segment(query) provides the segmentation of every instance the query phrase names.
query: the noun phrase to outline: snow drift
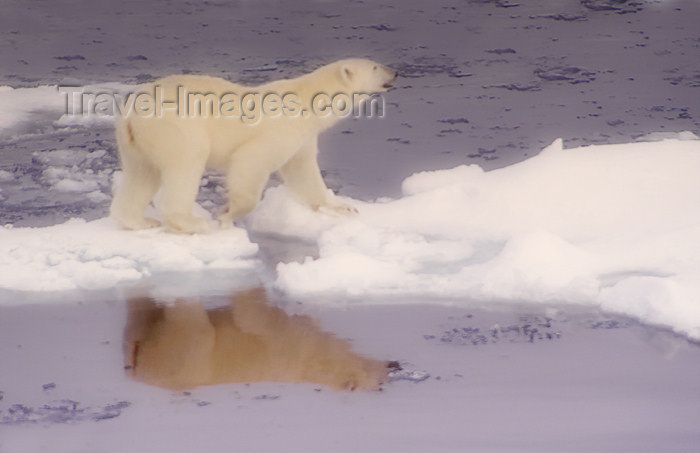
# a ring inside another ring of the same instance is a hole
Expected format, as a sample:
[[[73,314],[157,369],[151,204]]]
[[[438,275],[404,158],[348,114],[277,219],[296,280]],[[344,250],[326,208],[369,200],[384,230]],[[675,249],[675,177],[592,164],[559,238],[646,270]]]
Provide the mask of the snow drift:
[[[466,301],[546,303],[574,303],[600,306],[606,310],[632,315],[648,322],[665,325],[698,340],[700,336],[700,140],[672,140],[563,149],[560,139],[534,158],[502,169],[486,172],[475,166],[461,166],[450,170],[416,173],[404,181],[402,198],[371,203],[354,202],[361,214],[351,219],[334,218],[308,212],[283,188],[268,189],[264,202],[248,221],[249,228],[301,237],[319,243],[319,258],[278,264],[276,288],[296,296],[323,294],[359,296],[421,296]]]
[[[78,289],[99,289],[111,287],[121,282],[136,281],[153,275],[223,269],[236,270],[251,270],[258,264],[254,257],[258,249],[257,245],[250,242],[245,231],[237,228],[219,231],[206,236],[186,235],[177,235],[165,232],[162,228],[134,232],[121,230],[112,219],[102,219],[90,222],[79,219],[75,219],[63,224],[44,228],[20,228],[0,227],[0,288],[24,291],[54,291]]]

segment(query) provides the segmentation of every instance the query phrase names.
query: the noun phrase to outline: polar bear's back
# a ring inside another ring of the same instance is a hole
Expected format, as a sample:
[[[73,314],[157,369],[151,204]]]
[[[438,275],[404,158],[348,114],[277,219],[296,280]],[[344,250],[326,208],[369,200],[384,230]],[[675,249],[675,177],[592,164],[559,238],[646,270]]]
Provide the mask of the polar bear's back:
[[[172,75],[157,80],[150,86],[155,87],[161,87],[165,92],[177,94],[178,88],[183,87],[189,92],[212,93],[219,95],[226,93],[237,93],[250,88],[229,81],[219,77],[208,76],[204,75]]]

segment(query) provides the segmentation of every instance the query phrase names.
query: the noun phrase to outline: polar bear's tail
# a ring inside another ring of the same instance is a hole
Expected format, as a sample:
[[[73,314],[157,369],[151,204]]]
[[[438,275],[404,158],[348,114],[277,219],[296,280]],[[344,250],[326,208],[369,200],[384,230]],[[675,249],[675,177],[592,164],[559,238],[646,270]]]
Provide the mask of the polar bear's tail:
[[[115,119],[115,132],[120,158],[123,158],[123,154],[126,152],[132,153],[137,146],[129,119],[118,115]]]
[[[128,179],[128,177],[132,176],[146,168],[150,167],[143,154],[139,148],[129,116],[127,117],[117,116],[115,120],[115,133],[120,161],[124,179]]]
[[[159,179],[159,173],[156,168],[139,142],[138,129],[135,129],[130,117],[125,117],[117,116],[115,123],[115,132],[119,156],[125,181],[126,179],[136,179],[140,182],[150,181],[154,183]]]

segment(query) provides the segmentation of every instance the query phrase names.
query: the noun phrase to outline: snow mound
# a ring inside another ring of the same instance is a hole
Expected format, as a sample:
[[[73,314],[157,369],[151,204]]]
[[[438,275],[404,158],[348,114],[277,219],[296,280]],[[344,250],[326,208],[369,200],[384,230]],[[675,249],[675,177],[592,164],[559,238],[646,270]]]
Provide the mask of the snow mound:
[[[218,269],[247,270],[255,267],[258,262],[253,258],[259,247],[249,241],[245,230],[235,228],[204,235],[178,235],[165,232],[162,228],[142,231],[126,231],[119,229],[111,219],[102,219],[90,222],[74,219],[63,224],[44,228],[0,228],[0,288],[27,291],[48,291],[109,288],[120,282],[139,279],[163,273],[176,273]]]
[[[587,304],[637,317],[647,322],[669,326],[693,338],[700,338],[700,140],[673,140],[564,149],[559,139],[536,157],[502,169],[486,172],[474,165],[414,174],[404,181],[402,198],[369,204],[350,200],[361,212],[354,218],[331,217],[305,209],[283,186],[267,190],[263,203],[247,222],[252,229],[282,233],[318,242],[319,258],[278,264],[275,287],[294,296],[321,294],[369,298],[373,296],[440,297],[466,301]]]

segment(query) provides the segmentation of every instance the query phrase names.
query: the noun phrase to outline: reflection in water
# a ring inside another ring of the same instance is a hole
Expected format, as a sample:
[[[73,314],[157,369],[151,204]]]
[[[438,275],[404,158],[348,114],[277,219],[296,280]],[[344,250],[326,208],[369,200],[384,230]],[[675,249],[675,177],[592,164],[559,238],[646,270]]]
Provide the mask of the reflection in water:
[[[139,381],[171,389],[186,389],[202,385],[241,382],[272,381],[283,382],[308,382],[326,385],[336,389],[378,389],[387,374],[387,363],[365,358],[351,351],[349,343],[325,332],[308,316],[290,315],[268,304],[264,289],[258,288],[237,293],[229,306],[208,310],[200,303],[179,301],[172,305],[159,305],[150,298],[130,299],[128,303],[128,318],[124,336],[125,367],[129,375]]]

